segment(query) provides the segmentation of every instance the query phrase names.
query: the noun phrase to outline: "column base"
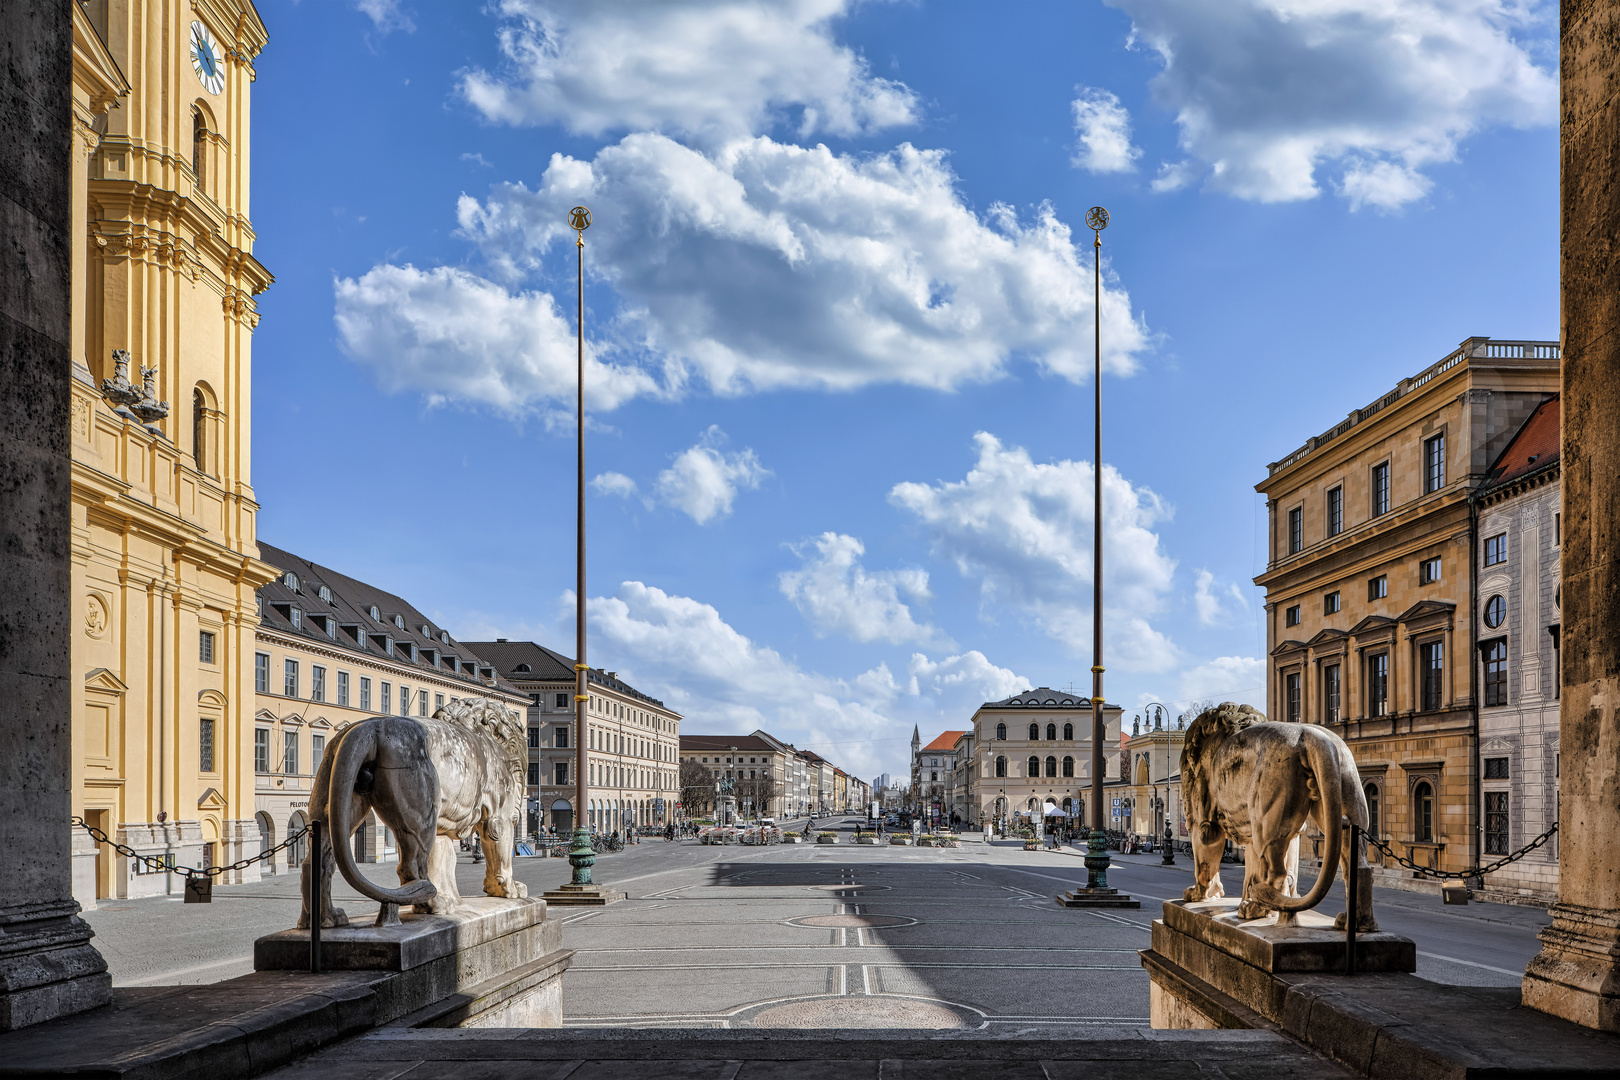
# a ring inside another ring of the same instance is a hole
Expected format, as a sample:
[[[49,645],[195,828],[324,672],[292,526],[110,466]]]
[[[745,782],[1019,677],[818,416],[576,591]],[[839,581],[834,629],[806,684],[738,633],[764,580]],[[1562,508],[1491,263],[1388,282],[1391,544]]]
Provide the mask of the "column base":
[[[543,893],[543,899],[550,905],[602,906],[627,899],[625,892],[594,884],[586,885],[575,885],[571,883]]]
[[[112,1003],[111,981],[104,959],[90,943],[93,931],[78,915],[78,903],[66,902],[0,913],[0,936],[6,944],[0,956],[0,1031],[15,1030]]]
[[[1595,1030],[1620,1032],[1620,915],[1613,911],[1558,903],[1549,909],[1554,922],[1540,933],[1543,949],[1530,963],[1520,988],[1523,1005]]]
[[[1101,889],[1076,889],[1064,894],[1055,897],[1060,906],[1079,908],[1098,907],[1140,909],[1141,903],[1129,895],[1112,888]]]

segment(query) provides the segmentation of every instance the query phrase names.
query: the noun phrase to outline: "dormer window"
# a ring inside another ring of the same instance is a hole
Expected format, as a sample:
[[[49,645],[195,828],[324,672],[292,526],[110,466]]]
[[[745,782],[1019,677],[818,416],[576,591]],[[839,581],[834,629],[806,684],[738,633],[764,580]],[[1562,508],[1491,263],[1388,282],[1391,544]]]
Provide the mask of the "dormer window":
[[[450,636],[447,631],[441,630],[439,637],[442,644],[449,645],[451,642]]]
[[[291,607],[289,614],[289,618],[291,625],[294,629],[302,629],[301,619],[302,614],[300,609],[296,607]]]
[[[530,665],[526,663],[523,663],[516,666],[515,671],[519,673],[529,673],[533,670]]]
[[[432,633],[429,627],[424,624],[419,628],[421,636],[428,639],[432,639]]]
[[[369,609],[369,614],[372,619],[377,622],[381,623],[381,615],[377,606],[373,605]]]
[[[320,598],[323,602],[332,603],[332,593],[328,586],[321,585],[318,592]]]
[[[283,582],[286,587],[294,592],[298,591],[299,585],[299,580],[295,573],[288,571],[283,576]]]
[[[394,625],[401,630],[405,629],[405,622],[403,616],[397,613],[393,618]]]
[[[324,621],[324,628],[326,633],[329,638],[335,640],[337,636],[337,629],[338,625],[335,619],[328,616]]]

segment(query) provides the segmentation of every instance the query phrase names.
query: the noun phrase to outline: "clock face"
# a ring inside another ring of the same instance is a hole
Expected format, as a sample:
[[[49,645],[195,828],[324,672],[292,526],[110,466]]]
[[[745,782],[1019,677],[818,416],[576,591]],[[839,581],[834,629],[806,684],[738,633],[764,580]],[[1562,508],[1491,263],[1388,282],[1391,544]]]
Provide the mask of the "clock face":
[[[221,48],[207,28],[200,22],[194,21],[191,26],[190,56],[195,73],[209,94],[217,95],[222,92],[224,83],[224,58]]]

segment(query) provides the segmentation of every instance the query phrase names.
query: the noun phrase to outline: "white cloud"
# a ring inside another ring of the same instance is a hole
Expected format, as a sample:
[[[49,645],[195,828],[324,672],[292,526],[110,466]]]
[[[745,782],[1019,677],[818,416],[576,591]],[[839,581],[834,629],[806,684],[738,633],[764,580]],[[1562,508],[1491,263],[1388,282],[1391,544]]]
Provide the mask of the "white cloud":
[[[1072,104],[1077,142],[1072,160],[1074,165],[1092,173],[1117,173],[1133,171],[1141,150],[1131,144],[1130,115],[1115,94],[1098,88],[1083,88]]]
[[[634,581],[627,581],[611,596],[591,599],[587,608],[593,630],[603,641],[594,655],[613,654],[615,668],[633,685],[666,701],[685,716],[683,730],[744,733],[761,727],[804,748],[814,749],[847,770],[867,777],[900,752],[882,747],[910,734],[908,726],[879,710],[896,694],[893,677],[882,664],[851,682],[803,670],[767,646],[752,640],[727,623],[713,606]]]
[[[485,168],[494,168],[493,164],[484,158],[481,153],[473,152],[463,152],[460,156],[461,160],[469,162]]]
[[[995,665],[979,650],[970,650],[959,655],[949,656],[937,661],[930,661],[923,653],[914,653],[908,665],[909,684],[908,693],[919,696],[925,690],[936,695],[947,691],[968,690],[980,701],[998,700],[1031,688],[1032,682],[1008,669]]]
[[[850,137],[917,121],[916,95],[901,83],[873,76],[863,58],[832,39],[833,24],[852,6],[847,0],[779,0],[773,3],[654,0],[606,3],[583,0],[502,0],[497,9],[505,21],[498,38],[507,66],[497,75],[477,69],[463,75],[461,93],[490,120],[516,124],[560,124],[576,134],[599,136],[615,131],[648,130],[691,136],[712,143],[765,131],[778,121],[791,125],[803,137],[819,132]]]
[[[601,494],[625,498],[634,497],[639,494],[638,486],[632,478],[618,472],[606,472],[594,477],[591,483],[592,488]]]
[[[669,468],[659,474],[654,489],[659,500],[687,514],[700,525],[729,514],[738,491],[757,489],[771,473],[761,465],[752,448],[736,452],[724,452],[725,434],[716,426],[711,426],[695,445],[680,453]]]
[[[811,541],[790,547],[802,561],[802,567],[779,575],[779,588],[821,634],[838,632],[858,642],[927,643],[939,636],[934,627],[916,622],[903,596],[920,603],[930,599],[927,573],[921,569],[869,572],[859,562],[866,549],[857,538],[828,531]]]
[[[946,388],[995,377],[1014,354],[1026,355],[1066,378],[1081,382],[1091,372],[1092,269],[1051,207],[1041,205],[1028,220],[999,203],[980,216],[963,202],[944,154],[903,145],[892,152],[858,157],[757,139],[742,140],[708,156],[656,134],[636,134],[601,150],[592,162],[555,155],[535,192],[514,184],[497,185],[483,203],[463,196],[458,211],[463,233],[476,241],[501,277],[514,280],[537,268],[552,243],[573,244],[564,219],[568,207],[584,201],[596,214],[587,242],[587,266],[614,285],[625,305],[618,328],[623,344],[653,351],[663,363],[667,385],[680,385],[694,372],[722,395],[783,386],[843,390],[890,382]],[[1104,280],[1104,364],[1115,374],[1130,374],[1148,339],[1122,287]]]
[[[356,0],[355,8],[371,19],[376,29],[385,34],[395,29],[402,29],[408,32],[414,32],[415,28],[413,20],[401,9],[401,0]]]
[[[1203,166],[1174,165],[1154,183],[1157,190],[1173,189],[1206,169],[1209,187],[1246,199],[1268,202],[1313,198],[1320,192],[1318,172],[1343,174],[1334,184],[1351,205],[1390,209],[1422,198],[1431,183],[1419,170],[1455,159],[1459,141],[1494,124],[1521,127],[1550,124],[1556,118],[1557,80],[1552,65],[1538,66],[1525,39],[1556,34],[1545,5],[1504,0],[1108,0],[1133,18],[1133,36],[1159,53],[1165,68],[1151,84],[1156,101],[1176,114],[1182,148]]]
[[[935,553],[952,561],[964,576],[978,579],[986,606],[1004,605],[1031,615],[1048,634],[1082,655],[1090,652],[1093,466],[1083,461],[1034,462],[1023,448],[1005,446],[991,434],[980,432],[975,437],[979,459],[963,480],[932,485],[910,482],[894,486],[889,502],[916,515],[931,531]],[[1175,563],[1162,549],[1152,526],[1170,515],[1169,507],[1151,490],[1134,486],[1110,466],[1103,469],[1105,532],[1105,663],[1143,671],[1165,670],[1176,662],[1179,649],[1148,620],[1159,611],[1170,587]]]
[[[1254,705],[1263,710],[1267,703],[1265,690],[1267,666],[1264,658],[1224,656],[1185,670],[1180,675],[1180,701],[1187,702],[1205,699],[1211,699],[1217,702],[1232,701]]]
[[[1225,622],[1231,616],[1247,609],[1247,599],[1241,586],[1235,582],[1229,583],[1223,588],[1216,585],[1215,574],[1204,568],[1196,575],[1194,601],[1199,620],[1204,626],[1212,626]]]
[[[386,392],[417,391],[435,406],[452,401],[487,406],[510,416],[571,405],[576,393],[577,354],[573,331],[548,293],[513,292],[458,268],[439,267],[428,270],[384,264],[355,279],[338,279],[334,284],[337,328],[342,346],[350,357],[370,369]],[[602,363],[588,342],[586,386],[589,407],[609,410],[631,397],[663,393],[653,376],[635,367]]]

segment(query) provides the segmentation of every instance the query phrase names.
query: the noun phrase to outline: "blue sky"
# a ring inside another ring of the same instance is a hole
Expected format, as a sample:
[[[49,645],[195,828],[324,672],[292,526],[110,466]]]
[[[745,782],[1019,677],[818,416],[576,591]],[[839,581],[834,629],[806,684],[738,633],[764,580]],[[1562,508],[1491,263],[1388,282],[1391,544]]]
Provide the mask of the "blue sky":
[[[1466,0],[1115,0],[1111,3],[620,3],[261,0],[271,43],[255,64],[252,215],[261,259],[275,275],[255,338],[255,479],[263,539],[402,594],[463,638],[524,637],[572,650],[574,247],[563,216],[578,201],[595,212],[587,243],[590,659],[684,712],[687,732],[773,731],[866,776],[903,769],[911,731],[963,727],[977,703],[1036,685],[1090,687],[1092,277],[1085,208],[1104,204],[1105,656],[1108,696],[1130,708],[1211,697],[1263,703],[1263,631],[1253,577],[1264,565],[1264,505],[1253,490],[1266,465],[1470,337],[1557,338],[1556,13],[1552,5]]]

